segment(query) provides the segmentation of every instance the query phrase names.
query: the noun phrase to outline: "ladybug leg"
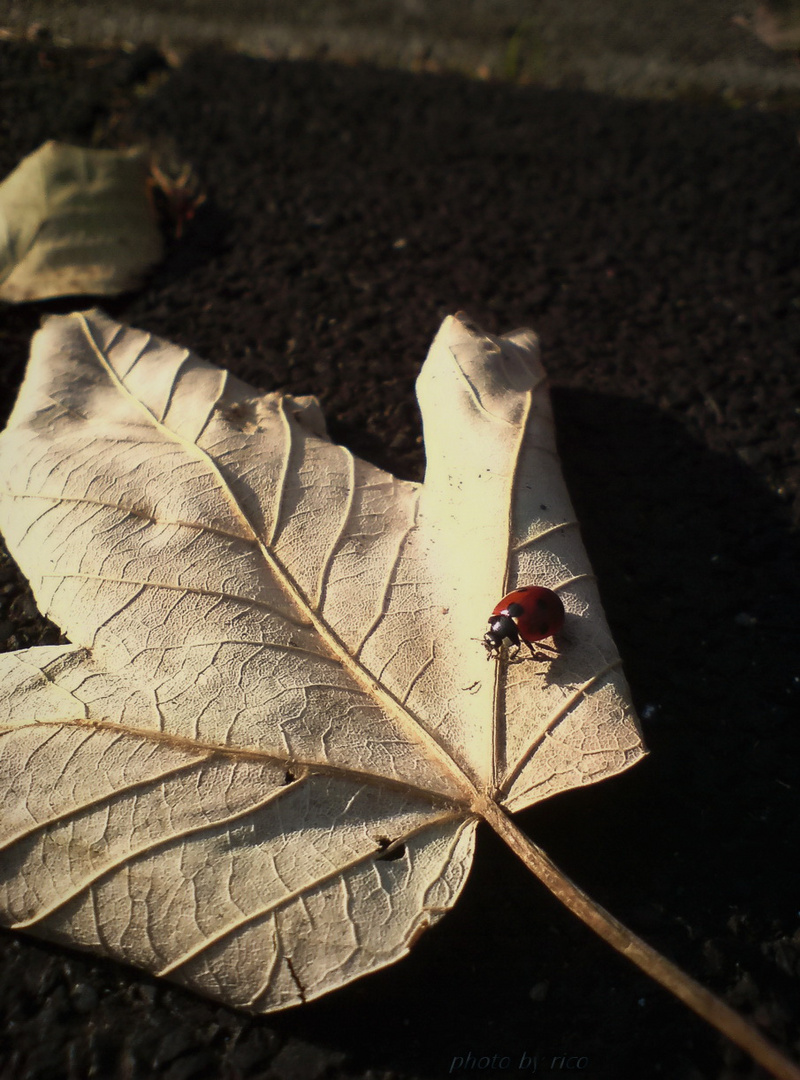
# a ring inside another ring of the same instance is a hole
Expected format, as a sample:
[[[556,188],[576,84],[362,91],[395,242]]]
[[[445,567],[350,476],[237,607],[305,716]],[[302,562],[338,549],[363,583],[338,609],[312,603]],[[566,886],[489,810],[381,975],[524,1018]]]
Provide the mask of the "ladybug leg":
[[[553,660],[551,656],[537,652],[532,643],[527,641],[526,642],[532,659],[541,660]],[[537,642],[537,645],[541,648],[545,648],[553,652],[557,652],[559,651],[552,646],[546,646],[541,642]]]
[[[487,650],[487,660],[500,660],[503,655],[503,649],[502,644],[488,645],[490,644],[485,642]],[[517,662],[516,658],[520,648],[519,642],[512,642],[508,649],[508,662]]]
[[[509,649],[509,659],[512,659],[511,650],[514,650],[513,655],[514,659],[520,651],[520,637],[516,625],[513,621],[510,621],[506,636],[512,643]]]

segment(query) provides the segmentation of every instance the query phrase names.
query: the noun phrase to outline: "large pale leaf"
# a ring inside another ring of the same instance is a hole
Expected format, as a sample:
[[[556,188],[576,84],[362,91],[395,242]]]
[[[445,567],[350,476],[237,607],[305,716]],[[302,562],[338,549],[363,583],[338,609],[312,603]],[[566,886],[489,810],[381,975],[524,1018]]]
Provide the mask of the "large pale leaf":
[[[78,294],[113,295],[134,287],[162,255],[162,243],[146,187],[147,159],[143,150],[93,150],[50,141],[24,159],[0,185],[0,299],[15,302]]]
[[[475,821],[493,801],[510,810],[627,768],[644,750],[556,458],[548,395],[532,332],[489,338],[458,317],[445,320],[418,380],[428,461],[424,485],[401,482],[327,440],[316,403],[256,391],[182,349],[91,313],[49,320],[36,336],[25,382],[0,445],[1,527],[43,610],[73,644],[24,650],[1,658],[0,734],[3,812],[0,828],[0,904],[6,924],[133,963],[239,1007],[267,1011],[309,999],[403,956],[421,931],[455,902],[470,867]],[[511,587],[530,582],[557,589],[568,611],[564,639],[554,660],[488,663],[479,640],[495,602]]]

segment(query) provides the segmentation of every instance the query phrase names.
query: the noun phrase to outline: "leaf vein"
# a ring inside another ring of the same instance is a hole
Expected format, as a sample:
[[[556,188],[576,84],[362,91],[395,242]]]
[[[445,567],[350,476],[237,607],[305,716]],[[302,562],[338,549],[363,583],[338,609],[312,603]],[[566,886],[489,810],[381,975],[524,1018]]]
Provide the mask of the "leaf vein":
[[[511,553],[516,554],[533,546],[545,539],[566,529],[579,527],[578,521],[572,519],[551,526],[541,531],[534,536],[527,539],[511,547]]]
[[[395,582],[395,578],[406,545],[410,536],[417,527],[417,515],[419,504],[418,496],[415,492],[414,515],[414,521],[400,534],[392,563],[385,575],[383,588],[379,599],[376,604],[376,612],[372,622],[354,652],[355,658],[359,658],[369,639],[377,630],[385,615],[388,595]]]
[[[232,823],[257,813],[284,796],[287,791],[296,787],[308,780],[308,773],[275,789],[262,799],[213,822],[207,821],[175,831],[127,852],[112,863],[102,867],[75,887],[59,897],[45,908],[29,918],[10,924],[13,929],[27,929],[38,924],[89,890],[100,881],[119,872],[126,872],[132,863],[150,856],[156,852],[200,834],[223,830]]]
[[[64,503],[71,503],[88,506],[92,505],[118,511],[122,514],[147,521],[157,525],[171,525],[201,532],[208,532],[240,541],[252,547],[258,547],[258,539],[252,536],[223,529],[206,523],[157,517],[151,510],[140,509],[113,502],[85,497],[76,497],[4,490],[2,496],[15,499],[38,499],[52,501],[57,506]]]
[[[376,845],[345,863],[341,863],[325,874],[320,875],[269,904],[262,905],[259,909],[224,927],[156,972],[158,976],[170,975],[222,940],[249,925],[288,906],[296,900],[304,901],[305,896],[350,871],[358,868],[381,853],[381,846]],[[463,816],[446,813],[430,819],[403,834],[397,838],[408,842],[429,828],[450,821],[458,821]]]
[[[266,602],[244,595],[202,587],[196,587],[172,583],[125,578],[117,578],[101,575],[84,573],[48,572],[41,575],[42,579],[54,578],[61,581],[74,579],[79,580],[96,581],[104,584],[136,586],[138,596],[143,589],[151,588],[187,594],[194,594],[225,601],[229,601],[247,606],[256,606],[298,627],[307,628],[309,624],[289,615]]]
[[[520,757],[514,767],[499,787],[499,792],[503,797],[507,795],[531,758],[547,736],[552,736],[554,730],[564,720],[590,689],[599,684],[608,674],[622,666],[622,660],[618,657],[574,690],[548,719],[544,729]]]
[[[293,435],[291,422],[287,413],[285,397],[281,396],[279,400],[279,411],[285,435],[285,444],[282,456],[280,477],[276,493],[274,497],[274,515],[269,535],[266,539],[266,545],[269,549],[274,545],[277,534],[281,524],[281,514],[284,500],[293,448]]]
[[[354,504],[356,484],[354,455],[344,447],[340,447],[348,463],[348,496],[338,531],[321,565],[315,606],[318,611],[323,612],[329,576],[336,550],[340,544],[351,516]]]
[[[54,825],[66,822],[93,808],[98,807],[121,796],[127,796],[139,791],[143,791],[210,761],[214,755],[209,752],[198,756],[192,761],[173,766],[154,775],[129,783],[124,783],[111,792],[87,799],[59,813],[55,813],[20,831],[4,836],[0,845],[0,851],[9,849],[16,843],[29,838]],[[93,732],[87,732],[86,740],[90,739]]]

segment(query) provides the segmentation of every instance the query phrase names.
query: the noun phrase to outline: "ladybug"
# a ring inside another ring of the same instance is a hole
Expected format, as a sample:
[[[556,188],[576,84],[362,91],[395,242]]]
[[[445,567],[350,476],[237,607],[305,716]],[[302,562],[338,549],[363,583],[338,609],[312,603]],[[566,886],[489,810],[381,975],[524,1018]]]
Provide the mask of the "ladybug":
[[[485,633],[483,641],[488,653],[487,659],[499,657],[503,642],[509,640],[517,652],[520,647],[520,639],[527,644],[533,656],[537,655],[531,643],[555,635],[562,629],[565,618],[564,606],[558,595],[548,588],[537,586],[524,586],[506,595],[495,607],[489,619],[490,629]]]

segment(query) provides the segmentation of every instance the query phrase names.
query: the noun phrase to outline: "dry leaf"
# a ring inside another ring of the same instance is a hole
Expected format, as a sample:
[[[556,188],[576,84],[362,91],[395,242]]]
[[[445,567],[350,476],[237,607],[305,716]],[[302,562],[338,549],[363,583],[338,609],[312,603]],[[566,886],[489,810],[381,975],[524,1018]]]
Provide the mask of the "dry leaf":
[[[627,692],[558,466],[546,385],[531,332],[489,339],[457,318],[446,319],[419,379],[429,466],[423,486],[398,480],[328,441],[315,402],[263,395],[183,350],[95,313],[50,319],[36,336],[24,385],[0,445],[2,527],[10,549],[30,581],[40,608],[74,644],[30,649],[2,656],[2,907],[6,924],[130,962],[236,1006],[265,1012],[310,999],[405,955],[417,936],[456,901],[471,863],[477,806],[489,797],[512,809],[625,769],[644,753]],[[567,609],[567,641],[554,661],[488,664],[479,640],[492,607],[509,585],[534,581],[558,589]]]
[[[733,21],[750,30],[768,47],[779,52],[783,51],[794,52],[800,50],[800,0],[769,0],[769,2],[759,3],[750,18],[743,16],[735,16]]]
[[[418,381],[429,461],[424,486],[399,481],[329,442],[315,400],[263,395],[183,350],[94,313],[50,320],[36,336],[25,382],[0,444],[0,509],[3,531],[43,610],[75,644],[23,650],[0,657],[0,910],[7,925],[132,963],[240,1008],[264,1013],[311,999],[404,956],[421,932],[454,904],[470,867],[475,823],[483,818],[554,894],[610,944],[783,1080],[800,1080],[800,1070],[740,1016],[614,919],[559,871],[506,813],[566,788],[610,776],[638,760],[644,750],[559,470],[545,382],[532,332],[489,338],[458,317],[445,320]],[[511,587],[533,581],[558,590],[569,612],[558,658],[486,664],[479,637],[496,599]]]
[[[147,271],[162,258],[162,242],[147,191],[147,158],[144,150],[92,150],[50,141],[24,159],[0,186],[0,299],[16,302],[79,294],[113,295],[135,287]]]

